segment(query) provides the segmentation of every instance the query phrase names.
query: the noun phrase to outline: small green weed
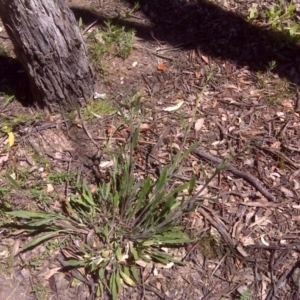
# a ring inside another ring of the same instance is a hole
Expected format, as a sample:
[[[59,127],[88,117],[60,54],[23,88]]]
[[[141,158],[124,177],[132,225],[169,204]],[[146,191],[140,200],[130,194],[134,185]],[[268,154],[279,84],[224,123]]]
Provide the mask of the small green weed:
[[[32,292],[34,293],[37,300],[46,300],[49,293],[46,287],[45,287],[40,283],[36,280],[33,283],[32,288]]]
[[[82,108],[82,115],[85,120],[90,120],[104,115],[108,115],[116,111],[115,107],[112,104],[110,100],[111,99],[107,99],[101,100],[103,99],[96,99],[98,100],[94,100],[91,104],[84,108]]]
[[[259,12],[256,6],[254,6],[249,10],[249,14],[247,18],[249,22],[254,22],[263,15],[266,20],[267,24],[273,29],[275,29],[274,35],[278,35],[278,33],[282,33],[280,35],[281,41],[283,37],[286,42],[296,42],[296,43],[300,41],[300,28],[298,23],[297,16],[296,5],[291,2],[287,3],[280,1],[279,3],[275,4],[271,7],[260,13]]]
[[[245,286],[240,286],[242,287],[239,287],[237,292],[233,299],[236,300],[250,300],[250,299],[252,295],[251,291]],[[229,298],[222,297],[220,300],[229,300]]]
[[[0,44],[0,54],[1,56],[5,56],[9,57],[10,55],[9,51],[4,45]]]
[[[7,106],[15,100],[15,96],[10,94],[9,94],[5,93],[7,94],[4,94],[3,98],[1,97],[3,99],[1,99],[3,102],[3,106],[5,107]]]
[[[237,300],[248,300],[250,299],[252,294],[250,290],[245,286],[241,286],[238,290],[239,295],[240,294],[236,299]]]
[[[131,10],[127,11],[124,13],[119,14],[119,18],[122,19],[126,19],[132,16],[133,13],[140,8],[140,4],[138,3],[139,2],[135,3],[133,8]]]
[[[7,130],[14,130],[14,128],[29,121],[34,121],[38,119],[43,117],[43,113],[36,113],[35,115],[25,114],[19,114],[14,117],[7,117],[3,119],[1,126],[1,130],[5,132],[7,132]]]
[[[76,173],[60,172],[50,172],[48,176],[47,177],[47,182],[58,184],[61,184],[67,182],[67,181],[72,183],[76,181]]]
[[[124,27],[120,27],[114,24],[110,21],[105,21],[106,31],[102,31],[98,29],[91,34],[88,38],[92,41],[91,50],[92,54],[92,58],[96,66],[100,66],[101,68],[105,68],[104,58],[103,60],[104,55],[109,55],[116,56],[120,57],[124,59],[129,56],[133,48],[135,37],[135,30],[130,30],[126,31]]]

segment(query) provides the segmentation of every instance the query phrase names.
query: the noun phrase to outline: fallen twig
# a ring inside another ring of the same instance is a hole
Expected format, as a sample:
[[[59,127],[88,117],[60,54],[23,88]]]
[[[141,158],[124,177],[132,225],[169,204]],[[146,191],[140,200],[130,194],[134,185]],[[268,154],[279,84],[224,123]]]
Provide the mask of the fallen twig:
[[[242,178],[248,182],[254,187],[265,197],[270,201],[276,201],[276,197],[269,192],[261,183],[258,179],[251,175],[247,173],[241,171],[236,168],[232,165],[228,163],[224,163],[224,169],[231,172],[232,173],[237,176]],[[216,157],[202,150],[196,149],[193,152],[193,154],[199,157],[212,162],[216,164],[219,164],[223,162],[223,160]]]

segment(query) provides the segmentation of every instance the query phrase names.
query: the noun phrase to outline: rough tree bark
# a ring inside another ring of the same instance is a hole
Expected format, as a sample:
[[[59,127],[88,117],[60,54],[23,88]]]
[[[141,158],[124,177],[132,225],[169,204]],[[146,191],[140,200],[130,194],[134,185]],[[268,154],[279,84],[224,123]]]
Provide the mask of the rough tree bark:
[[[39,106],[43,108],[48,108],[50,112],[57,112],[63,110],[69,110],[79,103],[81,104],[89,98],[93,92],[94,78],[94,73],[88,61],[87,50],[86,46],[73,14],[66,4],[64,0],[0,0],[0,16],[14,46],[16,55],[23,66],[28,76],[29,83],[30,99]]]

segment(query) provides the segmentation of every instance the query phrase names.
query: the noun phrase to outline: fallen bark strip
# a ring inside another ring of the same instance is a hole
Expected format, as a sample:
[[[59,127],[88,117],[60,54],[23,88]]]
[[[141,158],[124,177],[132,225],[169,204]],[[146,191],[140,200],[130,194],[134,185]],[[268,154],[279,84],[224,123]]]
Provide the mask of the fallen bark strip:
[[[251,175],[247,173],[243,172],[239,170],[229,163],[224,163],[224,170],[230,171],[232,173],[237,176],[242,178],[252,185],[254,187],[265,197],[270,201],[276,201],[276,197],[265,188],[258,179]],[[192,152],[192,153],[198,157],[212,162],[216,164],[219,164],[223,162],[223,160],[216,157],[202,150],[196,149]]]

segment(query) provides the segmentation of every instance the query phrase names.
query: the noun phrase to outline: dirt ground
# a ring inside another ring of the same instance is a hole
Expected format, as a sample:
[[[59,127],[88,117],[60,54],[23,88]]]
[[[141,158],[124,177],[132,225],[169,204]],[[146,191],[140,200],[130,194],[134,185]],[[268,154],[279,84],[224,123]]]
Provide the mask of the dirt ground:
[[[67,0],[67,4],[71,7],[77,19],[81,18],[85,28],[104,28],[104,21],[111,19],[128,29],[136,29],[136,38],[133,51],[127,59],[108,57],[105,78],[99,72],[95,90],[110,96],[116,106],[133,89],[143,92],[142,104],[151,132],[144,134],[138,150],[141,157],[153,156],[165,164],[164,156],[169,150],[167,145],[156,146],[168,128],[167,136],[172,136],[174,145],[182,143],[182,120],[190,122],[196,108],[197,116],[187,140],[200,143],[182,169],[181,178],[189,178],[194,171],[198,176],[196,185],[203,186],[207,174],[213,174],[215,165],[226,157],[230,157],[226,170],[217,176],[205,191],[206,199],[191,216],[189,229],[198,240],[189,247],[177,250],[187,263],[184,267],[160,268],[158,274],[147,268],[143,270],[144,285],[137,288],[125,288],[120,299],[264,299],[300,299],[299,255],[300,163],[300,93],[300,48],[296,43],[286,45],[284,36],[265,24],[247,22],[251,1],[226,0],[205,2],[176,0],[172,1],[139,1],[141,7],[125,18],[119,17],[131,10],[135,1],[107,0]],[[1,175],[13,164],[23,167],[22,161],[32,161],[32,156],[26,147],[30,145],[37,152],[43,151],[51,160],[53,170],[62,171],[80,169],[83,177],[95,183],[93,158],[97,150],[91,139],[98,142],[104,140],[113,118],[93,119],[86,126],[90,136],[81,128],[74,126],[66,128],[60,116],[54,116],[51,121],[24,123],[23,127],[38,128],[28,137],[19,126],[15,133],[18,146],[10,157],[1,152]],[[52,258],[38,263],[38,268],[25,262],[46,251],[43,247],[21,254],[11,265],[14,272],[4,273],[10,257],[7,249],[12,249],[15,254],[24,240],[20,237],[9,237],[1,230],[0,257],[2,262],[0,282],[0,300],[58,299],[94,299],[90,292],[91,287],[83,283],[71,284],[78,274],[60,271],[58,248]],[[23,98],[26,82],[19,64],[13,59],[8,60],[1,56],[0,93],[7,92],[7,85],[18,82],[19,100]],[[33,113],[33,109],[20,101],[15,101],[6,108],[1,102],[1,119],[4,115],[14,118],[16,112]],[[20,209],[27,204],[19,199],[27,195],[15,194],[11,203]],[[0,32],[0,42],[11,52],[11,44],[4,32]],[[260,10],[270,7],[274,1],[255,1]],[[55,190],[64,197],[64,186],[56,185]],[[241,290],[251,290],[247,298],[241,298]],[[153,160],[147,165],[155,171],[158,164]],[[300,6],[297,2],[297,17],[299,22]],[[209,240],[208,236],[215,237],[218,242]],[[179,110],[173,107],[183,102]],[[72,156],[72,164],[65,163]],[[110,299],[107,294],[100,299]]]

